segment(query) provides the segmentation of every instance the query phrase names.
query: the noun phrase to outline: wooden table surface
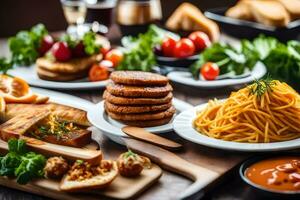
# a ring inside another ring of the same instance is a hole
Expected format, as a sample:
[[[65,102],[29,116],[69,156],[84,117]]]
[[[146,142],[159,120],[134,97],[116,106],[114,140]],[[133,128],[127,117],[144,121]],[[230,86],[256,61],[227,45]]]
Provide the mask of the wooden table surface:
[[[226,152],[209,148],[202,147],[187,141],[178,137],[175,133],[171,132],[171,133],[166,134],[167,137],[177,141],[184,145],[184,150],[178,153],[178,155],[193,163],[208,167],[212,165],[216,167],[223,165],[228,165],[227,160],[236,159],[239,155],[232,152]],[[163,200],[174,199],[191,184],[191,181],[178,175],[165,171],[158,183],[153,186],[138,197],[138,199],[157,200]],[[230,199],[257,199],[254,193],[240,179],[238,175],[237,169],[236,169],[218,185],[210,190],[204,198],[205,199],[225,200]],[[216,90],[204,90],[176,84],[172,84],[174,89],[174,95],[175,97],[193,105],[197,105],[206,102],[211,98],[223,98],[228,96],[230,92],[238,88],[224,88]],[[116,158],[121,153],[127,149],[109,140],[104,136],[102,136],[101,145],[101,149],[103,150],[105,157]],[[0,187],[0,199],[46,199],[42,197],[4,187]],[[86,91],[66,92],[68,93],[91,101],[95,103],[101,101],[102,97],[103,89],[99,89],[97,90]],[[0,57],[8,54],[6,39],[2,39],[0,42]],[[220,160],[218,163],[210,162],[205,163],[201,162],[204,157],[209,160],[209,158],[213,158],[216,154]],[[222,34],[222,41],[236,42],[235,40]],[[118,41],[116,34],[110,39],[113,41]],[[198,155],[202,152],[201,156]]]

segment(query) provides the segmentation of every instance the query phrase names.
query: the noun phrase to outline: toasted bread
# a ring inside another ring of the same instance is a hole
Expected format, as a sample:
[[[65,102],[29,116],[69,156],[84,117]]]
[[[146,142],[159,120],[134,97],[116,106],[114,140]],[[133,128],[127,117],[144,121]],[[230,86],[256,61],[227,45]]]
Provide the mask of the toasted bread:
[[[166,27],[171,30],[176,31],[180,30],[187,31],[197,31],[199,30],[204,32],[208,34],[209,38],[214,42],[218,41],[220,35],[220,31],[218,25],[213,21],[205,17],[199,9],[195,6],[189,3],[185,2],[180,5],[173,13],[168,19],[166,23]]]
[[[50,71],[44,69],[38,66],[36,69],[38,75],[40,79],[52,81],[62,81],[62,82],[66,81],[70,81],[79,79],[87,76],[88,71],[83,71],[76,74],[63,74]]]
[[[36,60],[36,64],[38,67],[51,72],[65,74],[76,74],[89,69],[91,65],[97,62],[99,55],[94,55],[92,56],[80,58],[74,58],[69,61],[65,62],[54,62],[48,59],[43,57]]]
[[[292,20],[299,19],[300,17],[300,1],[298,0],[273,0],[276,1],[282,4],[286,10],[287,10],[290,15]]]
[[[113,162],[112,165],[113,165],[111,170],[107,173],[98,175],[91,178],[86,179],[82,180],[70,180],[70,176],[68,173],[62,180],[60,186],[60,190],[68,192],[77,192],[84,191],[92,189],[101,189],[106,187],[117,177],[118,173],[118,168],[116,162]]]
[[[245,20],[249,20],[249,21],[253,20],[253,15],[251,11],[249,6],[247,5],[247,1],[250,1],[248,0],[240,0],[236,5],[228,9],[225,14],[227,16],[233,18]]]
[[[258,0],[254,1],[247,1],[247,3],[250,7],[252,13],[255,20],[256,21],[265,25],[278,27],[282,27],[286,26],[290,22],[290,18],[289,14],[285,8],[283,7],[281,3],[271,0]]]
[[[12,138],[19,138],[20,136],[25,134],[27,130],[28,130],[32,127],[37,123],[47,117],[50,113],[49,111],[42,111],[38,110],[40,111],[30,112],[32,113],[23,112],[23,114],[20,114],[7,121],[0,126],[0,135],[2,140],[7,141]]]
[[[61,120],[74,123],[78,125],[84,126],[88,126],[87,127],[91,125],[88,120],[86,112],[82,110],[75,108],[63,105],[52,103],[48,103],[46,104],[8,104],[7,103],[4,118],[5,122],[6,121],[10,119],[23,113],[31,113],[35,111],[39,111],[48,112],[49,110]]]

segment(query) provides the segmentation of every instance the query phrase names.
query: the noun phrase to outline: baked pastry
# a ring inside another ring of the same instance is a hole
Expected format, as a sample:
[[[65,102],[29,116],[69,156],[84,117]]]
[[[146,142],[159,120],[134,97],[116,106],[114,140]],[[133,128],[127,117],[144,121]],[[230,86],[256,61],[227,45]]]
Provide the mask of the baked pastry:
[[[185,2],[180,5],[167,20],[166,25],[167,28],[173,31],[178,31],[182,30],[185,31],[202,31],[206,33],[209,37],[211,41],[215,42],[219,40],[220,35],[220,31],[218,25],[213,21],[205,17],[203,14],[197,7],[190,3]]]
[[[252,21],[253,20],[253,15],[248,5],[247,6],[247,1],[250,1],[248,0],[240,0],[236,5],[228,9],[225,14],[226,16],[239,19]]]
[[[292,20],[297,19],[299,19],[300,17],[300,1],[298,0],[274,0],[282,4],[283,6],[288,12],[289,13]]]

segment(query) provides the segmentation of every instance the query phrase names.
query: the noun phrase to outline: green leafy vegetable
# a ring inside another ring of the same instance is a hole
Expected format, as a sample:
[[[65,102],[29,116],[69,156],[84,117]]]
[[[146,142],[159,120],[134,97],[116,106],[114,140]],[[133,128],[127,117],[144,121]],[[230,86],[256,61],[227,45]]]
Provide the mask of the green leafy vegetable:
[[[6,58],[0,58],[0,72],[3,72],[1,73],[6,74],[8,70],[12,68],[13,66],[13,65],[12,61]]]
[[[245,63],[246,61],[245,56],[241,53],[231,46],[227,44],[215,43],[210,47],[205,50],[200,56],[199,60],[192,65],[191,67],[191,71],[194,77],[197,79],[199,75],[199,71],[203,64],[207,62],[213,62],[217,64],[219,66],[220,70],[220,74],[224,74],[233,71],[238,75],[243,73],[246,67]]]
[[[43,175],[43,169],[46,163],[46,159],[43,155],[32,152],[28,152],[26,147],[26,143],[24,140],[10,139],[8,142],[9,152],[4,156],[0,158],[0,176],[16,177],[18,184],[26,184],[31,180],[35,178],[42,177]]]
[[[27,66],[35,62],[35,61],[39,55],[38,51],[37,50],[39,47],[42,37],[48,33],[44,25],[40,24],[37,25],[33,27],[32,27],[30,31],[20,31],[15,37],[11,37],[9,40],[9,47],[12,54],[12,62],[15,64],[21,65],[25,65]]]
[[[258,95],[256,96],[261,97],[265,92],[272,91],[272,87],[276,84],[269,75],[266,78],[258,80],[254,80],[253,86],[252,84],[250,88],[250,93],[253,94]]]
[[[96,34],[92,32],[89,32],[85,33],[82,39],[84,47],[85,47],[85,51],[87,55],[92,55],[100,52],[99,51],[99,50],[101,46],[100,45],[96,43]]]
[[[122,39],[122,43],[126,50],[124,56],[124,58],[117,68],[117,70],[131,70],[150,71],[156,63],[155,56],[153,52],[153,47],[161,42],[167,34],[170,37],[179,37],[174,34],[164,30],[154,25],[150,25],[148,31],[143,34],[139,34],[138,37],[133,37],[129,36]]]

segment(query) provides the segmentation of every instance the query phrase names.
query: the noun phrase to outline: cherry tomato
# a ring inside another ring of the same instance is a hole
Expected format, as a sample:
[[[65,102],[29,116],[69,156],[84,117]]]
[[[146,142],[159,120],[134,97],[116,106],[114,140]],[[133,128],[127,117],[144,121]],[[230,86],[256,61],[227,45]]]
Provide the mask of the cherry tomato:
[[[164,56],[169,57],[173,57],[174,55],[174,49],[176,45],[176,41],[172,38],[167,38],[163,40],[161,47],[162,51]]]
[[[195,52],[195,47],[193,43],[190,39],[186,38],[183,38],[177,42],[175,47],[174,52],[175,57],[180,58],[189,57],[187,56],[192,56]]]
[[[100,62],[98,66],[98,64],[94,64],[91,68],[89,72],[89,80],[93,82],[95,81],[99,81],[108,79],[109,77],[109,72],[108,68],[113,67],[113,63],[112,62],[107,60],[104,60]]]
[[[220,72],[219,67],[216,63],[208,62],[204,64],[201,68],[201,73],[202,77],[206,80],[215,80],[219,74]]]
[[[105,60],[108,60],[112,62],[114,67],[115,67],[121,62],[123,58],[123,54],[120,50],[116,49],[113,49],[109,51],[105,56]]]
[[[87,55],[85,52],[85,48],[83,43],[81,40],[72,50],[72,56],[77,57],[83,57]]]
[[[46,35],[41,39],[40,46],[38,49],[38,53],[39,51],[40,56],[42,56],[53,46],[54,42],[54,40],[51,35]]]
[[[201,51],[207,47],[210,46],[211,42],[207,34],[201,31],[197,31],[195,32],[194,32],[189,35],[189,39],[192,40],[195,46],[197,51]]]
[[[71,52],[66,42],[56,42],[51,49],[51,51],[53,55],[56,59],[58,61],[63,61],[61,62],[68,61],[71,57]]]
[[[104,58],[105,56],[110,50],[110,49],[111,48],[107,47],[102,46],[100,49],[100,52],[103,56]]]

